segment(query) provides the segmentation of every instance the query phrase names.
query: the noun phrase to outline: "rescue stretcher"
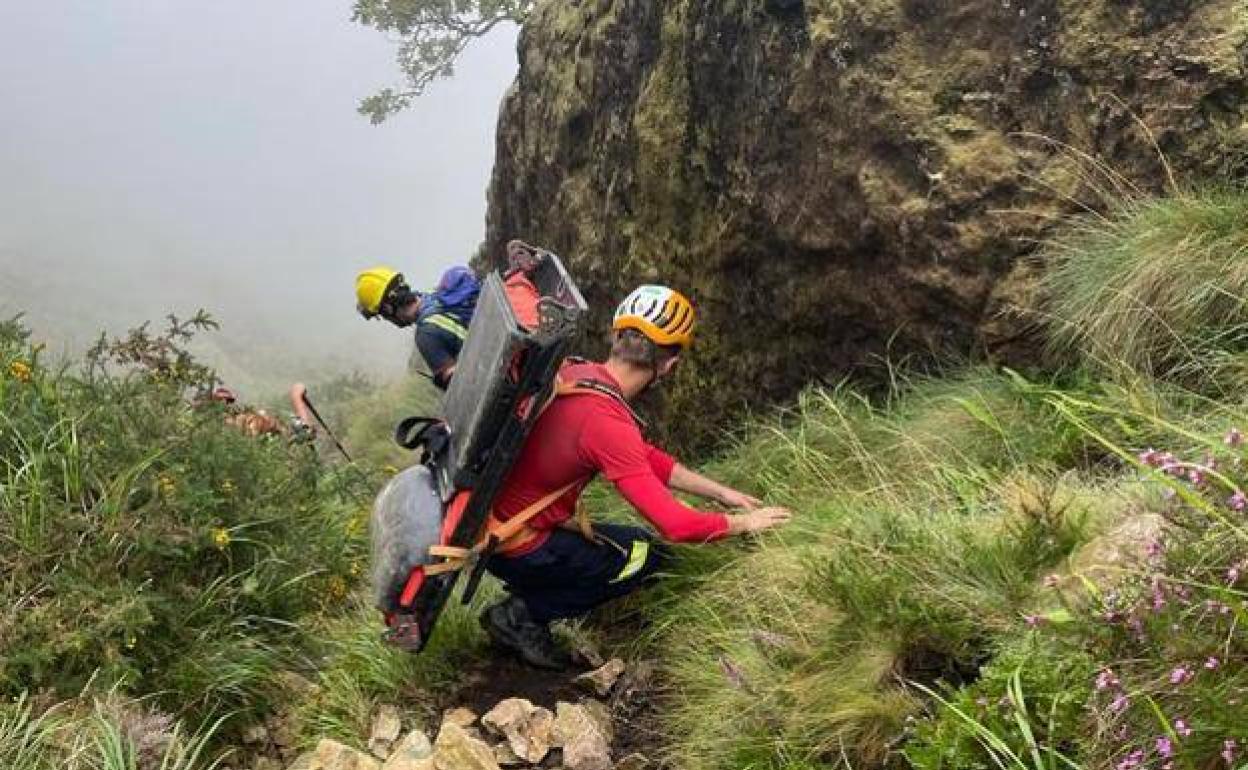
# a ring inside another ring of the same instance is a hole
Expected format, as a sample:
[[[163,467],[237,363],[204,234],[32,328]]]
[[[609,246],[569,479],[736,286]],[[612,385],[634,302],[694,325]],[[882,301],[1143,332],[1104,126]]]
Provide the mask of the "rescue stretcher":
[[[496,543],[480,539],[493,503],[543,405],[551,398],[560,366],[579,331],[587,307],[580,292],[557,255],[546,251],[535,267],[526,272],[493,272],[486,276],[451,383],[443,399],[441,416],[405,418],[395,430],[398,444],[421,452],[419,462],[394,476],[376,498],[370,523],[374,601],[386,620],[386,641],[416,653],[425,647],[462,571],[468,573],[463,602],[470,601]],[[434,553],[471,550],[472,557],[463,570]]]

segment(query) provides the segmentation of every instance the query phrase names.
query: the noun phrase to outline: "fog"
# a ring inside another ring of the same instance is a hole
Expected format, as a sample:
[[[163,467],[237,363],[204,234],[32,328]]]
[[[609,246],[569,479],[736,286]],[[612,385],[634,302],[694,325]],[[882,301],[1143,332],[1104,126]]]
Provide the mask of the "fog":
[[[350,0],[106,0],[49,0],[37,3],[5,2],[0,10],[0,315],[24,312],[36,336],[56,350],[81,348],[101,327],[117,332],[149,318],[207,308],[223,325],[198,347],[234,386],[258,391],[295,378],[313,381],[352,368],[380,378],[403,370],[411,337],[380,322],[364,322],[354,312],[353,281],[356,270],[376,262],[392,262],[416,285],[433,283],[444,267],[468,259],[481,241],[498,103],[516,71],[514,27],[470,46],[454,79],[437,83],[412,109],[375,128],[354,111],[358,99],[400,81],[391,39],[349,21]]]

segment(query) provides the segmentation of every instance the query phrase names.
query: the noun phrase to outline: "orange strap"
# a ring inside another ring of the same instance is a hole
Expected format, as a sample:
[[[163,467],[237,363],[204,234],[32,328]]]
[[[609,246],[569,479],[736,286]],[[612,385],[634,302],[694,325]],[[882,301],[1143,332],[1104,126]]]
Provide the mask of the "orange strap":
[[[431,546],[428,551],[431,556],[443,558],[443,562],[424,566],[425,574],[431,576],[461,569],[470,557],[480,555],[486,548],[491,538],[496,538],[500,546],[500,551],[505,552],[507,544],[526,534],[532,537],[535,532],[528,526],[529,522],[583,480],[577,479],[548,494],[503,523],[491,514],[487,521],[484,536],[470,548],[442,545]],[[624,405],[636,419],[640,420],[622,396],[605,386],[599,387],[580,381],[569,381],[557,376],[550,396],[539,408],[539,415],[558,397],[577,394],[586,394],[610,399]],[[585,511],[578,504],[575,519],[578,530],[587,539],[594,539],[592,525]]]
[[[492,515],[488,522],[485,536],[470,548],[441,545],[434,545],[429,548],[430,556],[446,558],[444,562],[425,566],[425,573],[430,576],[461,569],[470,557],[481,554],[486,548],[491,537],[496,538],[503,545],[527,528],[528,522],[544,511],[556,500],[577,485],[581,480],[577,479],[538,500],[510,519],[505,522],[498,522]]]

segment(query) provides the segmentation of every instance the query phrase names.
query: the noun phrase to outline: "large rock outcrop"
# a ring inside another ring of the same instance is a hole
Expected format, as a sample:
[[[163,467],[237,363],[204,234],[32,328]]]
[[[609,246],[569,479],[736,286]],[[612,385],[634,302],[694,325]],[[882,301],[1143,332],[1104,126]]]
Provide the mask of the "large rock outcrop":
[[[516,235],[564,254],[587,291],[600,329],[621,292],[640,281],[662,281],[687,289],[703,315],[697,348],[666,404],[682,416],[681,435],[698,444],[745,400],[786,397],[808,382],[881,367],[881,358],[1011,349],[1021,328],[997,312],[1027,285],[1024,257],[1058,216],[1091,190],[1089,174],[1061,144],[1091,154],[1145,190],[1161,190],[1167,182],[1159,149],[1181,178],[1231,171],[1240,175],[1248,139],[1248,3],[1229,0],[542,0],[520,36],[520,74],[502,106],[488,220],[488,254]]]

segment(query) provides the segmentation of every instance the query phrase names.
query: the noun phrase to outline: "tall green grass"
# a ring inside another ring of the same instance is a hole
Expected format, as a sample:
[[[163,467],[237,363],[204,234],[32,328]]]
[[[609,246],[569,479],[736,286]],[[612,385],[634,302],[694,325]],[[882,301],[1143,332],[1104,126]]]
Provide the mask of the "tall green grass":
[[[685,768],[877,765],[892,761],[909,722],[923,707],[924,698],[908,682],[966,681],[995,653],[997,638],[1019,630],[1034,600],[1037,578],[1080,544],[1103,511],[1091,480],[1059,475],[1059,463],[1078,454],[1076,435],[1045,420],[1045,406],[1023,383],[983,370],[947,380],[916,383],[890,406],[876,407],[850,393],[810,392],[793,416],[735,452],[714,471],[749,488],[751,477],[768,480],[762,492],[795,508],[796,520],[790,529],[745,548],[695,556],[654,606],[652,642],[664,650],[672,694],[673,764]]]
[[[153,696],[161,707],[199,727],[228,714],[236,724],[270,709],[276,673],[300,663],[308,646],[301,622],[342,604],[363,570],[365,513],[358,502],[365,491],[303,447],[277,439],[249,438],[225,424],[223,408],[201,398],[212,383],[211,373],[194,363],[182,346],[191,330],[177,323],[165,334],[137,333],[99,348],[86,371],[47,367],[19,324],[0,326],[0,575],[0,694],[16,697],[26,691],[49,691],[68,698],[87,688]]]
[[[1241,623],[1248,558],[1244,515],[1230,504],[1244,458],[1220,440],[1230,427],[1247,424],[1239,366],[1245,347],[1248,199],[1238,191],[1216,190],[1158,200],[1130,199],[1107,215],[1090,215],[1066,228],[1046,250],[1053,265],[1045,285],[1055,347],[1075,354],[1082,368],[1051,382],[1029,382],[1011,373],[980,370],[903,384],[884,401],[870,401],[847,390],[810,390],[793,409],[757,429],[713,468],[714,473],[796,510],[792,527],[748,545],[684,550],[683,564],[646,607],[652,625],[641,645],[664,656],[670,764],[683,768],[921,767],[934,768],[1236,766],[1221,754],[1246,742],[1243,688],[1248,669]],[[1165,448],[1190,463],[1215,465],[1191,479],[1140,465],[1136,455],[1149,447]],[[1170,686],[1170,676],[1218,659],[1189,685]],[[1102,686],[1105,670],[1121,680],[1112,693]]]
[[[1104,214],[1089,214],[1073,222],[1045,245],[1041,253],[1048,266],[1045,282],[1053,346],[1060,351],[1074,351],[1082,362],[1104,372],[1125,369],[1214,391],[1239,390],[1246,384],[1244,359],[1248,349],[1248,193],[1238,188],[1200,190],[1157,199],[1128,194]]]
[[[210,726],[199,732],[189,732],[179,722],[136,701],[129,701],[112,694],[100,699],[67,701],[39,711],[25,696],[9,703],[0,703],[0,765],[7,770],[216,770],[223,759],[208,748],[216,726]]]

